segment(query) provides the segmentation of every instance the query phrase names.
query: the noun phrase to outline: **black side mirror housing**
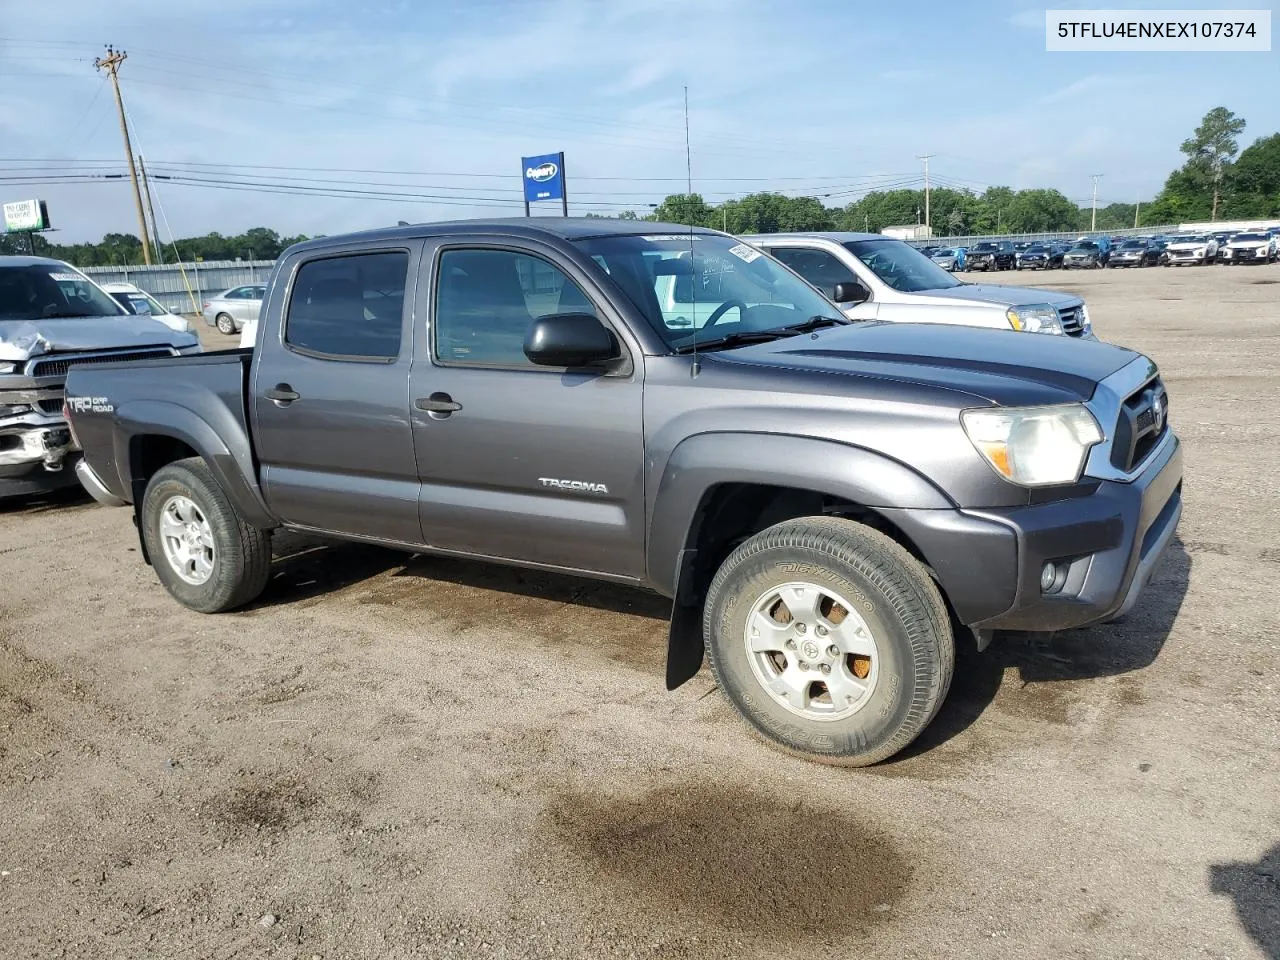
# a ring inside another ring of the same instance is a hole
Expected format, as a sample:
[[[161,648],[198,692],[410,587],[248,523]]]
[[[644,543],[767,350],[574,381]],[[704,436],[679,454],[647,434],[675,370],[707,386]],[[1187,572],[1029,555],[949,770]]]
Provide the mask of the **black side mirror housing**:
[[[535,320],[524,340],[523,350],[527,358],[536,365],[562,367],[578,367],[604,364],[620,356],[619,346],[613,334],[594,315],[577,313],[549,314]]]
[[[855,280],[837,283],[834,288],[832,300],[839,304],[861,303],[867,301],[870,297],[870,291],[859,281]]]

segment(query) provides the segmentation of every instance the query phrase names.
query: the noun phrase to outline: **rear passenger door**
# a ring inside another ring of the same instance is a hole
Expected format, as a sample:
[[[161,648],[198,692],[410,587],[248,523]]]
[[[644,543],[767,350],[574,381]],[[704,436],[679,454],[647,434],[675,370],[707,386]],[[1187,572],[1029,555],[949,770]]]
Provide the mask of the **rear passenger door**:
[[[250,390],[264,495],[272,510],[288,524],[364,537],[411,543],[421,540],[417,509],[418,481],[408,403],[408,379],[412,353],[410,271],[416,268],[420,240],[406,243],[300,254],[282,270],[264,317]]]
[[[428,335],[417,344],[410,391],[421,490],[419,508],[424,540],[432,546],[472,554],[636,578],[644,574],[642,357],[586,271],[554,250],[532,242],[467,241],[460,239],[430,244],[424,251],[420,287],[430,297]],[[535,317],[561,312],[593,314],[614,330],[627,360],[609,372],[534,366],[523,354],[523,341]]]

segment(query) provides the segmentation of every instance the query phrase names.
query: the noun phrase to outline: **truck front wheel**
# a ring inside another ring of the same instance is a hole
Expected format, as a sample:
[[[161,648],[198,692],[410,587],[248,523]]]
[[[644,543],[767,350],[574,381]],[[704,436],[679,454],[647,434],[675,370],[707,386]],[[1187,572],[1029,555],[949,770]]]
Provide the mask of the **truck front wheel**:
[[[923,566],[896,542],[870,527],[837,517],[812,517],[778,523],[743,542],[720,567],[710,588],[704,612],[704,640],[715,677],[737,710],[767,742],[786,751],[831,764],[859,767],[883,760],[905,748],[931,721],[945,698],[954,668],[954,642],[944,601]]]
[[[174,598],[189,608],[206,614],[226,611],[245,605],[260,595],[268,580],[271,555],[270,533],[243,523],[202,459],[192,458],[174,462],[160,469],[149,481],[142,505],[141,518],[148,555],[162,584]]]

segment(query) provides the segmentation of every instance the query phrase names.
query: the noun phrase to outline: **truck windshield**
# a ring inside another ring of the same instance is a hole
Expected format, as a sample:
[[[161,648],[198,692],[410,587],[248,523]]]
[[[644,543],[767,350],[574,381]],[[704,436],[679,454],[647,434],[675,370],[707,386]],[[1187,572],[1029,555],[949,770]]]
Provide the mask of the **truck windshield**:
[[[961,285],[951,274],[907,244],[890,238],[882,239],[850,241],[843,245],[876,274],[879,279],[895,290],[910,292],[952,288]]]
[[[128,311],[72,267],[57,263],[37,263],[18,266],[0,266],[0,320],[30,320],[87,317],[118,316]]]
[[[578,240],[574,242],[601,267],[673,350],[682,350],[696,343],[726,340],[733,335],[778,331],[820,317],[842,323],[839,309],[801,279],[760,250],[727,236],[697,234],[623,235]]]
[[[113,299],[131,313],[138,315],[148,315],[159,316],[168,313],[165,309],[147,293],[141,291],[131,292],[118,292],[110,294]]]

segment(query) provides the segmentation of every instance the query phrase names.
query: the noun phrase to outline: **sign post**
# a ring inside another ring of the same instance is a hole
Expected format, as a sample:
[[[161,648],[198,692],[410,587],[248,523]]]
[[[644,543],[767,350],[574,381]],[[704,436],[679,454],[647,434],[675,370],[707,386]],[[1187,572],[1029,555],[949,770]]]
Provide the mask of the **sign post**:
[[[531,216],[530,203],[538,201],[560,199],[563,216],[568,217],[567,202],[567,191],[563,151],[558,153],[522,158],[522,176],[525,216]]]

